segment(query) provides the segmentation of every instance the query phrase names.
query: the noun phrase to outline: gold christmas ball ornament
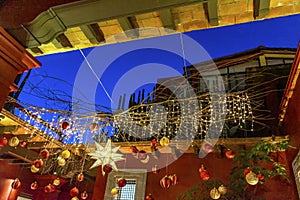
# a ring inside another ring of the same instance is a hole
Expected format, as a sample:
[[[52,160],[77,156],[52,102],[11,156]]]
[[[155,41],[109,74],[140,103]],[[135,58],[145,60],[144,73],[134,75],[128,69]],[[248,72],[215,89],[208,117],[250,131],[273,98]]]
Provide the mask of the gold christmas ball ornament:
[[[59,166],[64,166],[66,164],[66,160],[63,158],[59,158],[58,161],[57,161]]]
[[[40,169],[34,166],[36,165],[31,165],[31,168],[30,169],[32,173],[37,173],[39,170]]]
[[[224,185],[220,185],[218,188],[218,190],[221,195],[225,195],[227,193],[227,189]]]
[[[58,186],[59,186],[61,182],[59,178],[57,178],[53,180],[53,185]]]
[[[69,158],[71,154],[69,150],[65,149],[67,150],[62,151],[61,155],[64,159],[68,159]]]
[[[119,191],[118,188],[113,188],[111,191],[111,195],[114,196],[118,195]]]
[[[256,185],[259,181],[259,179],[255,173],[251,171],[251,172],[248,173],[245,178],[246,178],[246,182],[251,185]]]
[[[164,137],[161,138],[159,142],[160,142],[160,145],[164,147],[164,146],[168,146],[170,142],[170,139],[164,136]]]
[[[72,197],[71,200],[79,200],[79,198],[75,196],[76,197]]]
[[[14,136],[15,137],[10,138],[8,144],[10,145],[8,146],[14,147],[18,146],[19,142],[19,141],[18,137]]]
[[[213,199],[219,199],[221,196],[220,192],[218,191],[219,190],[214,187],[210,192],[210,197]]]

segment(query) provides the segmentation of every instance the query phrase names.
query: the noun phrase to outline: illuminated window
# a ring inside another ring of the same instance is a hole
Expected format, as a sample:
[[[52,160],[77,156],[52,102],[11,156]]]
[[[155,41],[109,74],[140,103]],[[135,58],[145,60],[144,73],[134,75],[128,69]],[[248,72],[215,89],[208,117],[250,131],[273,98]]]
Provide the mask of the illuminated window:
[[[127,182],[125,186],[120,188],[119,187],[119,192],[117,196],[114,197],[114,200],[131,200],[135,199],[136,185],[136,179],[126,179],[126,183]],[[117,183],[115,186],[116,187],[118,187]],[[117,179],[116,180],[117,182]]]
[[[146,180],[147,176],[147,172],[148,171],[139,169],[137,170],[129,169],[131,170],[121,171],[117,171],[119,172],[112,171],[108,176],[104,200],[127,200],[144,199],[145,197]],[[125,186],[121,188],[118,188],[117,184],[117,180],[122,177],[125,178],[127,182]],[[117,196],[112,196],[111,193],[112,188],[116,188],[115,187],[120,190]]]
[[[31,200],[33,198],[21,197],[23,196],[19,196],[18,195],[17,200]]]

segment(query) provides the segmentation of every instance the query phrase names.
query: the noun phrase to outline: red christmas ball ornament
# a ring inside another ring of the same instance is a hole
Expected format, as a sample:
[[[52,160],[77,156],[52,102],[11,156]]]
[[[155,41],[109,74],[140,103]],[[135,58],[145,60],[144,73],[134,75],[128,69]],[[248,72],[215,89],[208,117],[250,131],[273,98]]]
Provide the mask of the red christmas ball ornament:
[[[148,194],[145,198],[145,200],[154,200],[154,197],[153,199],[152,194]]]
[[[139,151],[136,146],[131,146],[130,148],[130,152],[133,154],[137,154]]]
[[[171,180],[170,179],[167,175],[163,177],[160,181],[160,183],[161,187],[166,188],[166,189],[170,187],[171,183]]]
[[[156,139],[152,139],[154,140],[151,140],[151,147],[157,147],[157,143],[158,143]]]
[[[33,163],[33,165],[37,168],[42,168],[44,164],[42,159],[37,159],[39,160],[35,160]]]
[[[205,181],[210,179],[210,176],[207,170],[203,170],[205,171],[201,171],[200,176],[202,180],[206,180]]]
[[[49,184],[44,187],[44,192],[49,193],[56,191],[55,190],[55,186],[51,184]]]
[[[43,149],[42,151],[41,149],[40,156],[42,159],[47,159],[50,155],[49,151],[47,149]]]
[[[85,200],[86,199],[88,198],[88,193],[85,191],[80,194],[81,199]]]
[[[263,174],[259,173],[258,172],[257,176],[259,180],[260,181],[264,180],[264,178]]]
[[[231,149],[227,149],[225,153],[225,156],[230,159],[233,159],[235,155],[233,151]]]
[[[52,184],[50,184],[50,190],[51,188],[50,192],[54,192],[56,189],[56,187]]]
[[[199,171],[200,174],[201,172],[206,170],[203,164],[202,164],[198,171]]]
[[[27,143],[26,141],[22,141],[19,143],[20,147],[24,147],[22,148],[26,147]]]
[[[119,178],[117,181],[117,185],[120,187],[124,187],[125,186],[127,182],[125,178]]]
[[[157,165],[154,165],[152,168],[152,173],[157,174],[158,174],[160,170],[159,170]]]
[[[82,182],[84,179],[84,174],[83,173],[79,173],[77,176],[77,181]]]
[[[7,145],[8,141],[6,137],[4,137],[0,139],[0,147],[5,147],[3,146]]]
[[[112,171],[112,167],[109,165],[104,165],[103,170],[106,174],[110,173]]]
[[[179,182],[178,178],[176,174],[172,174],[174,175],[170,175],[169,177],[171,181],[171,185],[177,185]]]
[[[69,193],[71,197],[73,197],[78,196],[79,192],[79,189],[77,187],[73,187],[70,191]]]
[[[64,121],[63,123],[62,121],[61,128],[64,130],[68,129],[70,124],[68,122]]]
[[[251,168],[247,167],[249,168],[244,169],[244,176],[245,176],[252,171]]]
[[[36,181],[32,182],[30,186],[31,190],[36,190],[38,187],[38,185]]]
[[[21,187],[21,183],[19,179],[17,177],[12,183],[11,185],[12,189],[19,189]]]

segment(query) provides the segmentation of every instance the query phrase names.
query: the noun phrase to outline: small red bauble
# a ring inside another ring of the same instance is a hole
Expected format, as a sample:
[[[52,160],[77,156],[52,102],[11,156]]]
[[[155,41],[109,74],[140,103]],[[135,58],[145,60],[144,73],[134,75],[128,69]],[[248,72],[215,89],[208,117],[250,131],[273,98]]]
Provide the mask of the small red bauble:
[[[84,180],[84,175],[85,174],[81,173],[77,175],[77,181],[81,182],[82,181]]]
[[[126,179],[122,178],[119,178],[117,182],[117,185],[120,187],[124,187],[125,186],[127,182]]]
[[[227,150],[226,150],[225,154],[227,158],[232,159],[233,159],[235,155],[233,151],[229,149]]]
[[[73,187],[70,191],[69,193],[71,197],[73,197],[78,196],[79,192],[79,189],[77,187]]]
[[[259,173],[258,172],[257,176],[259,180],[260,181],[264,180],[264,178],[263,174]]]
[[[49,151],[47,149],[43,149],[42,151],[41,149],[40,156],[42,159],[47,159],[50,155]]]
[[[85,200],[86,199],[88,198],[88,195],[86,191],[82,192],[80,195],[81,199]]]
[[[104,165],[103,170],[104,172],[108,174],[109,173],[112,171],[112,167],[109,165]]]
[[[44,164],[42,160],[40,159],[36,160],[33,162],[33,164],[36,168],[40,168],[44,166],[42,165]]]
[[[200,168],[198,170],[200,174],[201,172],[206,170],[203,164],[202,164]]]
[[[7,145],[8,141],[6,137],[4,137],[0,139],[0,147],[5,147],[3,146]]]
[[[22,141],[19,143],[20,147],[26,147],[27,143],[26,141]]]
[[[69,128],[69,123],[65,121],[63,123],[62,121],[61,127],[64,131],[65,130]]]
[[[151,142],[151,147],[156,147],[157,145],[157,140],[155,139],[154,138]]]
[[[136,146],[131,146],[130,148],[130,152],[133,154],[135,154],[139,152],[139,151]]]
[[[154,200],[154,197],[153,199],[152,194],[148,194],[145,199],[146,200]]]
[[[31,183],[30,187],[32,190],[36,190],[38,187],[38,185],[36,181],[32,182],[34,183]]]
[[[244,168],[244,176],[245,176],[252,171],[250,168],[246,168],[245,170]]]
[[[19,189],[21,185],[21,183],[19,179],[17,177],[12,183],[11,185],[12,189]]]
[[[170,187],[171,183],[171,180],[170,179],[167,175],[161,179],[160,182],[161,187],[166,188],[166,189]]]
[[[208,171],[204,170],[205,171],[201,171],[200,176],[202,180],[209,180],[210,179],[210,175],[209,175]]]
[[[55,186],[51,184],[49,184],[44,187],[44,192],[49,193],[56,191],[55,190]]]

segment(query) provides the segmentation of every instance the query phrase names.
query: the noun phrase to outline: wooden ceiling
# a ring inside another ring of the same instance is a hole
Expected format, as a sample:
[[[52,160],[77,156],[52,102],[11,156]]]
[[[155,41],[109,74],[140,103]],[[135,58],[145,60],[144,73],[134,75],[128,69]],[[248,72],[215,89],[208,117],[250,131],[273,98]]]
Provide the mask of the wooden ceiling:
[[[300,13],[300,2],[296,0],[211,0],[168,0],[160,1],[138,0],[106,0],[102,1],[77,1],[70,3],[51,7],[47,10],[39,14],[35,19],[30,22],[24,23],[16,27],[9,27],[6,29],[34,55],[49,54],[114,43],[137,39],[160,36],[170,34],[170,32],[163,29],[166,28],[178,32],[184,32],[237,24],[271,18],[296,14]],[[152,27],[157,29],[148,29]],[[141,30],[133,30],[138,28]]]

